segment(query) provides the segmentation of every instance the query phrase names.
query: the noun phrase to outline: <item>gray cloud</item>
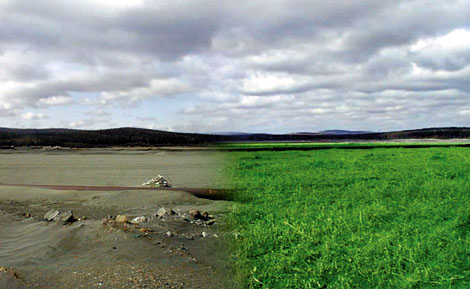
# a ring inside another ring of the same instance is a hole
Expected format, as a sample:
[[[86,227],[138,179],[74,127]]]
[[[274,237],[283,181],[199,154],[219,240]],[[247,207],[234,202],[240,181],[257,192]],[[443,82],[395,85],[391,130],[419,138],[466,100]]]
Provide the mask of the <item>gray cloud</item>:
[[[173,1],[45,1],[7,0],[0,3],[0,117],[13,123],[48,115],[52,124],[55,116],[42,113],[41,109],[60,106],[65,110],[83,106],[90,107],[84,111],[104,112],[104,109],[129,107],[130,118],[153,127],[201,131],[267,130],[273,132],[335,128],[370,129],[380,130],[443,125],[469,125],[470,78],[470,0],[438,1],[424,0],[402,1],[385,1],[373,0],[351,1],[262,0],[226,2],[213,0],[183,2]],[[156,101],[170,102],[176,114],[168,118],[172,123],[155,124],[151,116],[142,118],[137,111],[139,102],[154,106]],[[124,120],[106,109],[107,116],[114,121],[103,122],[101,113],[83,114],[81,119],[62,120],[55,125],[90,128],[99,125],[123,124]],[[31,108],[38,111],[28,114]]]

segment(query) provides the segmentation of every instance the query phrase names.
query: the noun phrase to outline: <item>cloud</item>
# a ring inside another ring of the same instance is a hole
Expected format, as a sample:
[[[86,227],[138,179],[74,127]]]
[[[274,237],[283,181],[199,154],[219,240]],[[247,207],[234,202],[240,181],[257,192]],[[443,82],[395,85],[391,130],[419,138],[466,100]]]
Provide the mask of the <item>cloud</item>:
[[[72,103],[72,98],[69,96],[51,96],[49,97],[40,99],[38,103],[39,106],[48,106],[63,105],[67,105],[71,103]]]
[[[146,85],[125,90],[117,91],[107,91],[101,93],[100,102],[103,104],[114,103],[121,100],[125,101],[129,103],[134,103],[146,99],[157,96],[161,97],[166,96],[170,96],[185,93],[191,92],[191,87],[177,79],[152,79]]]
[[[467,109],[459,111],[459,115],[466,116],[470,116],[470,109]]]
[[[470,102],[470,22],[468,15],[470,4],[467,0],[439,1],[419,0],[409,1],[345,0],[335,1],[279,0],[225,1],[209,0],[197,1],[101,1],[54,0],[48,1],[6,0],[0,2],[0,118],[11,124],[31,119],[55,107],[65,111],[82,111],[80,116],[65,113],[60,119],[50,115],[49,125],[93,128],[116,124],[134,126],[131,119],[153,127],[166,127],[176,130],[215,131],[266,130],[272,132],[341,128],[382,130],[443,125],[470,125],[465,104]],[[164,118],[175,123],[153,123],[163,119],[140,119],[139,105],[155,105],[163,102],[171,106],[173,115]],[[124,117],[118,113],[124,108],[130,114]],[[107,114],[108,122],[98,115],[100,111]],[[35,116],[27,114],[35,110]]]
[[[37,120],[47,118],[46,114],[40,113],[27,112],[21,115],[21,117],[25,120],[29,120],[27,121],[33,120]]]

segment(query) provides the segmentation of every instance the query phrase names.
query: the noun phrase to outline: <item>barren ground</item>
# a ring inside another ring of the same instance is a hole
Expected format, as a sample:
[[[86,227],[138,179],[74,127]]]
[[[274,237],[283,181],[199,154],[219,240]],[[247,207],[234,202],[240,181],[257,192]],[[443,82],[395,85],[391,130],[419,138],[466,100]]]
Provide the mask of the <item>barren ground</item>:
[[[229,277],[230,270],[225,258],[224,243],[227,234],[224,228],[224,217],[230,208],[230,202],[201,199],[185,192],[173,191],[66,191],[29,187],[0,186],[0,288],[212,288],[231,288]],[[222,158],[220,154],[212,152],[180,151],[134,151],[81,150],[77,151],[40,151],[0,152],[0,183],[13,183],[106,186],[137,186],[158,174],[165,175],[175,187],[219,188],[224,185],[220,177]],[[50,208],[64,212],[70,209],[79,220],[71,224],[44,221],[43,216]],[[121,223],[114,221],[115,215],[126,215],[129,221],[138,216],[145,216],[150,220],[141,224]],[[189,213],[192,208],[213,215],[212,222],[194,219]],[[155,216],[160,208],[175,211],[160,218]]]

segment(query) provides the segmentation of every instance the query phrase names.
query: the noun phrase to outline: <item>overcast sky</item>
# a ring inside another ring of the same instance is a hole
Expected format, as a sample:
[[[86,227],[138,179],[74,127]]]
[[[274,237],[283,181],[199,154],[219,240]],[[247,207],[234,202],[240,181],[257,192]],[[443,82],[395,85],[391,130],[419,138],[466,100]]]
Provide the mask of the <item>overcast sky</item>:
[[[332,1],[298,0],[243,1],[197,0],[140,1],[124,0],[0,0],[0,127],[61,127],[91,129],[130,126],[178,131],[199,132],[242,131],[272,133],[342,129],[383,131],[436,126],[470,126],[470,0],[455,1],[395,0],[336,0]]]

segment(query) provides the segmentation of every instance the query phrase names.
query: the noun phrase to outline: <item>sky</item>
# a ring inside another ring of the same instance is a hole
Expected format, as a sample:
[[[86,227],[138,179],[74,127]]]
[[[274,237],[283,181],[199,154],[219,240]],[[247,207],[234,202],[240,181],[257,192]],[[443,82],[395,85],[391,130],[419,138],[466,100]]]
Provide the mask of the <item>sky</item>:
[[[0,127],[35,128],[55,127],[85,129],[100,129],[116,127],[137,127],[186,132],[258,132],[281,133],[335,129],[386,131],[429,127],[470,126],[470,0],[404,0],[337,0],[331,1],[305,0],[243,0],[231,1],[209,0],[0,0]]]

